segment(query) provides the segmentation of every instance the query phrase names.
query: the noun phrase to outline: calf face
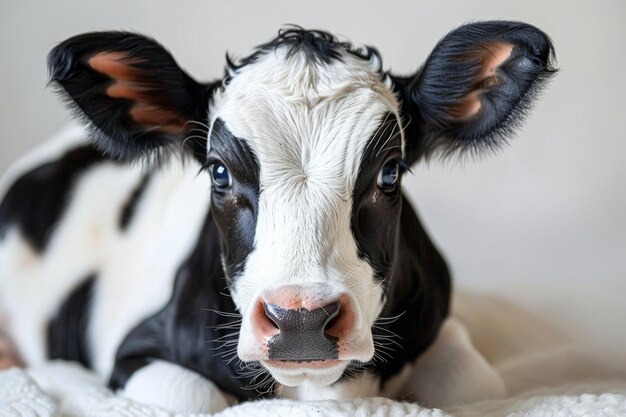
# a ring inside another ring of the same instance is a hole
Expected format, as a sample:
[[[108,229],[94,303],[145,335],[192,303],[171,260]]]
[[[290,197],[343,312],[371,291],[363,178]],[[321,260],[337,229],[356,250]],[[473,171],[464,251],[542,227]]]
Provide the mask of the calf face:
[[[115,159],[130,161],[140,158],[161,159],[175,149],[197,158],[212,179],[211,209],[219,231],[222,262],[232,297],[242,317],[237,353],[242,361],[260,361],[280,383],[293,386],[307,380],[320,385],[336,382],[350,362],[369,362],[375,353],[371,329],[386,303],[391,278],[411,280],[399,275],[407,250],[400,250],[399,228],[402,211],[401,177],[408,167],[424,156],[496,148],[520,121],[543,82],[552,74],[552,46],[546,35],[532,26],[514,22],[488,22],[466,25],[450,33],[438,44],[420,71],[403,78],[384,71],[378,51],[369,47],[358,49],[324,32],[290,28],[246,58],[228,64],[225,78],[205,85],[192,79],[177,66],[170,54],[154,41],[135,34],[116,32],[86,34],[66,40],[49,54],[52,82],[61,88],[79,114],[91,124],[95,145]]]

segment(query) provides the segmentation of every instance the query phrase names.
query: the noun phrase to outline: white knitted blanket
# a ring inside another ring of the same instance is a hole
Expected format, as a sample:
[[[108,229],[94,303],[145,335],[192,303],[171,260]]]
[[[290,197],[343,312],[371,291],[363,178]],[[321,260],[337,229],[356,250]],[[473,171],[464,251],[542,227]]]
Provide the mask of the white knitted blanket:
[[[215,415],[221,417],[244,417],[286,416],[301,417],[346,416],[403,417],[407,416],[424,417],[480,417],[503,416],[519,417],[576,416],[626,416],[626,382],[603,382],[599,383],[555,388],[534,392],[504,400],[489,401],[442,410],[424,408],[414,404],[398,402],[382,398],[371,398],[346,401],[330,401],[300,402],[288,400],[262,400],[240,404]],[[76,365],[62,362],[52,362],[47,365],[26,371],[15,368],[0,372],[0,417],[64,416],[73,417],[184,417],[158,408],[136,403],[116,395],[102,385],[96,376]]]

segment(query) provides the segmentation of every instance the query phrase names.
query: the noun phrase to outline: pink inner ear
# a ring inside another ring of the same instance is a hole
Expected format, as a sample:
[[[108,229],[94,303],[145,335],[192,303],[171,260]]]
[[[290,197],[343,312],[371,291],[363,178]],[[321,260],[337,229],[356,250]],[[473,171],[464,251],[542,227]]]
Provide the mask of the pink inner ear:
[[[122,80],[131,81],[137,78],[137,74],[141,71],[132,66],[141,62],[140,60],[134,59],[129,59],[128,54],[124,52],[101,52],[88,59],[88,65],[96,71],[104,74],[115,80]]]
[[[476,77],[476,80],[471,89],[463,100],[450,109],[450,115],[456,119],[463,120],[470,119],[478,114],[482,106],[481,99],[481,94],[499,83],[497,71],[500,66],[509,58],[513,50],[514,46],[508,43],[492,43],[482,45],[481,49],[464,58],[478,58],[480,62],[480,70]]]
[[[132,107],[130,111],[130,115],[137,123],[145,125],[157,126],[162,130],[168,133],[175,134],[182,134],[184,131],[185,120],[176,112],[152,105],[147,102],[139,102]]]
[[[183,132],[185,120],[179,113],[172,109],[153,103],[149,93],[152,86],[141,82],[146,72],[133,65],[143,62],[137,59],[130,59],[126,52],[101,52],[89,58],[88,65],[96,71],[106,75],[114,81],[105,91],[109,97],[129,100],[134,102],[129,114],[134,121],[140,124],[156,127],[168,133],[179,134]]]
[[[144,96],[147,89],[142,87],[136,83],[118,80],[117,79],[114,83],[107,88],[106,92],[109,97],[116,98],[120,98],[132,100],[137,101],[145,100]]]

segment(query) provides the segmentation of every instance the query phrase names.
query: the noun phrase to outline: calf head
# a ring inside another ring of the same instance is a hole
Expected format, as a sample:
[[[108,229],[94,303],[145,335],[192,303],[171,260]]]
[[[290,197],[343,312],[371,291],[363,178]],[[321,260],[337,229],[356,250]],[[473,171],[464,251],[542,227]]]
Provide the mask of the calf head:
[[[179,149],[197,158],[212,178],[212,212],[220,234],[222,262],[232,297],[243,317],[237,351],[242,361],[260,361],[282,384],[295,385],[307,380],[317,384],[335,383],[350,362],[369,362],[375,354],[371,328],[384,307],[392,279],[415,279],[395,273],[401,263],[399,233],[403,201],[400,184],[403,173],[424,156],[497,148],[520,122],[536,93],[554,71],[551,65],[553,50],[547,35],[523,23],[498,21],[470,24],[456,29],[441,40],[420,70],[410,76],[396,76],[383,70],[379,52],[369,47],[358,49],[324,32],[288,28],[248,57],[235,62],[228,59],[226,77],[211,83],[198,83],[179,68],[169,53],[154,41],[136,34],[116,32],[84,34],[67,40],[50,52],[51,81],[63,89],[79,114],[91,124],[95,145],[117,160],[155,159]],[[448,294],[437,294],[447,307]]]

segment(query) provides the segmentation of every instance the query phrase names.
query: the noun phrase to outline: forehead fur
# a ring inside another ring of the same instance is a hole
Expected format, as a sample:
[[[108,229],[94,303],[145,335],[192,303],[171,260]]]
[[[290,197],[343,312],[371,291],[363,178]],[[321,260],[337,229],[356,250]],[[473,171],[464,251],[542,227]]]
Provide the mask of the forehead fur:
[[[210,113],[214,120],[220,117],[234,135],[246,141],[259,159],[262,172],[261,185],[264,190],[289,171],[290,176],[315,182],[316,175],[333,176],[342,184],[353,184],[357,174],[360,158],[367,143],[387,114],[393,113],[400,124],[399,104],[388,78],[381,70],[381,63],[378,53],[368,47],[365,54],[356,53],[349,44],[336,42],[333,38],[316,37],[317,45],[307,44],[304,40],[285,42],[274,41],[262,46],[239,66],[230,65],[231,75],[224,88],[215,98]]]

